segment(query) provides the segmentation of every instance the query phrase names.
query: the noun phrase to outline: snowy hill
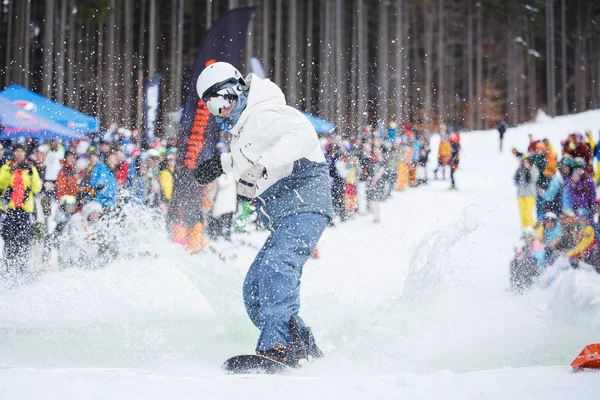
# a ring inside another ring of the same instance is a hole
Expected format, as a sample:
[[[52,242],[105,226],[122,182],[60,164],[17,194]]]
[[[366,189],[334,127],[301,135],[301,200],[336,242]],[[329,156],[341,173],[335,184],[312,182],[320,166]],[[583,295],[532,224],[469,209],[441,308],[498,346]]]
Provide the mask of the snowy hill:
[[[31,284],[0,292],[0,399],[43,399],[90,398],[133,399],[241,398],[450,399],[549,399],[589,398],[600,389],[600,372],[572,373],[567,366],[585,345],[600,341],[600,275],[582,271],[566,271],[549,290],[533,290],[521,297],[508,293],[508,265],[520,232],[516,193],[512,180],[517,163],[509,148],[526,149],[528,132],[538,139],[547,137],[558,147],[561,139],[572,131],[600,130],[600,110],[552,119],[507,130],[504,153],[498,151],[498,134],[494,131],[466,132],[462,137],[463,152],[457,178],[458,191],[448,191],[449,181],[432,181],[425,187],[397,193],[382,208],[382,223],[375,225],[367,215],[326,230],[320,245],[321,259],[309,261],[303,272],[302,315],[313,329],[326,358],[288,376],[224,376],[218,366],[229,355],[253,351],[257,333],[245,315],[240,293],[244,274],[257,250],[246,246],[232,251],[238,256],[225,264],[212,255],[189,256],[176,246],[163,241],[161,232],[148,232],[143,239],[160,257],[119,261],[99,271],[71,270],[47,273]],[[247,238],[258,247],[266,237],[263,232]],[[437,143],[434,139],[430,165],[435,166]]]

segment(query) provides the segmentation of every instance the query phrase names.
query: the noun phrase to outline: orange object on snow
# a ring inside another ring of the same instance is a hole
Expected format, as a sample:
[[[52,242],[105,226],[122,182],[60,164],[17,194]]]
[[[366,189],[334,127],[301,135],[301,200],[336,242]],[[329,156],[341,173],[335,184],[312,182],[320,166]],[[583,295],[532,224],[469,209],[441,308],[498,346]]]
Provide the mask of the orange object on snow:
[[[197,253],[205,249],[211,242],[203,236],[203,229],[204,227],[202,223],[197,223],[192,229],[188,229],[182,226],[174,224],[171,227],[171,231],[172,235],[171,240],[176,243],[184,245],[186,249],[193,253]]]
[[[596,344],[591,344],[585,347],[579,355],[575,359],[571,364],[572,368],[575,370],[587,368],[596,369],[600,369],[600,343]]]
[[[404,162],[400,162],[398,165],[397,170],[397,174],[396,185],[395,189],[398,191],[401,191],[405,189],[407,185],[409,177],[407,164]]]

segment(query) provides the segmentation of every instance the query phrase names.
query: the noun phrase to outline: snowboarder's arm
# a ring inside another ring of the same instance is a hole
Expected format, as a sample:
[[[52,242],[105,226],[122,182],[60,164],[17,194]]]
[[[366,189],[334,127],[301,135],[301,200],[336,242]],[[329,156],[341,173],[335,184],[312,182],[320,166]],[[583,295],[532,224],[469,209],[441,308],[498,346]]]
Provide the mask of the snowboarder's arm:
[[[197,181],[202,185],[206,185],[212,182],[217,178],[224,173],[222,165],[221,154],[217,152],[212,158],[204,162],[197,165],[194,171],[194,176]]]

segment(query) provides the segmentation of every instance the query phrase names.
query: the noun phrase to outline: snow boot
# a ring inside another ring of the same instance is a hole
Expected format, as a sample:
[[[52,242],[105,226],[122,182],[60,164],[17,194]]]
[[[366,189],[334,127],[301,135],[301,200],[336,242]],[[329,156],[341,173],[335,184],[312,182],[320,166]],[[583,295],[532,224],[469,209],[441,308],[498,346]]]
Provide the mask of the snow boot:
[[[301,360],[310,360],[314,358],[322,358],[323,354],[316,344],[310,328],[307,327],[304,335],[300,330],[296,318],[292,317],[289,322],[289,326],[291,337],[291,344],[289,347],[276,343],[273,348],[265,351],[257,351],[257,354],[285,364],[293,368],[297,368],[301,366],[300,364]]]

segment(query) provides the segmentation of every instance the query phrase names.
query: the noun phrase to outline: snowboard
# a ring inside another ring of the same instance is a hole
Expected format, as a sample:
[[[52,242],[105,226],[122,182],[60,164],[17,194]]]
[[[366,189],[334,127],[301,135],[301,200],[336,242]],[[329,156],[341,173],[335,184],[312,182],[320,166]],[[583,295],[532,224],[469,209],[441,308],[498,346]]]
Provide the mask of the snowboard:
[[[280,374],[289,372],[292,368],[285,364],[260,355],[239,355],[228,359],[223,364],[222,368],[225,372],[233,374]]]

